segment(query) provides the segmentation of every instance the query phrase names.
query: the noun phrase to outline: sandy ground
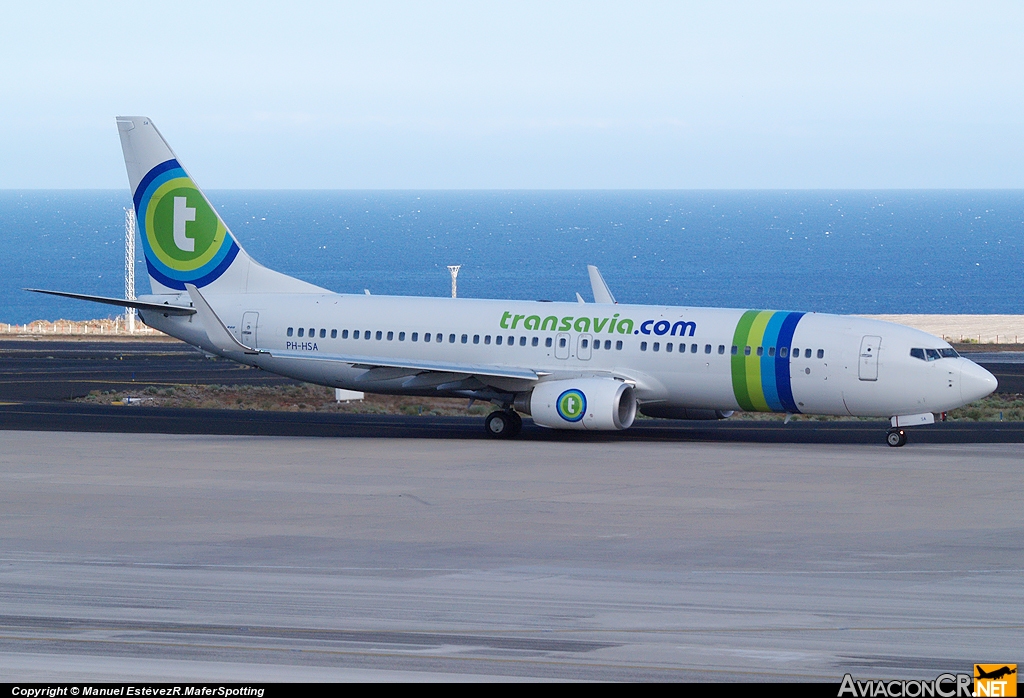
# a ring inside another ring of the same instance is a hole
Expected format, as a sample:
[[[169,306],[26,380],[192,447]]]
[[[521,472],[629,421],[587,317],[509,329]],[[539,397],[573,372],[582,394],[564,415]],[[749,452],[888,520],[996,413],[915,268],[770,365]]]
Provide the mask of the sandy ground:
[[[1024,336],[1024,315],[911,315],[869,315],[861,316],[909,326],[941,337],[951,342],[975,341],[980,343],[1017,344]]]

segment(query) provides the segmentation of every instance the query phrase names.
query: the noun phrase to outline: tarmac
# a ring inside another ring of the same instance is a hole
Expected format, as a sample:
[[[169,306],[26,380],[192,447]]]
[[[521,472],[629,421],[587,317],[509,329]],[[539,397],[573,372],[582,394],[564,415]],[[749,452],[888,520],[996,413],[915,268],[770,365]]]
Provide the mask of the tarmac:
[[[4,372],[0,382],[0,526],[0,681],[507,681],[530,680],[839,681],[847,671],[857,678],[932,679],[943,672],[969,672],[975,662],[1017,662],[1024,650],[1021,423],[947,423],[916,429],[903,449],[885,447],[883,422],[694,423],[647,420],[620,434],[555,433],[527,424],[518,441],[486,440],[479,419],[115,407],[42,399],[88,386],[182,380],[228,384],[226,377],[270,376],[174,348],[117,359],[97,349],[35,345],[35,354],[4,354]],[[17,371],[35,370],[36,394]]]
[[[1019,446],[1008,444],[915,446],[726,443],[517,441],[66,433],[0,431],[0,676],[4,681],[501,680],[546,679],[838,682],[846,671],[858,678],[933,678],[943,672],[969,671],[973,662],[1016,662],[1024,648],[1024,600]]]

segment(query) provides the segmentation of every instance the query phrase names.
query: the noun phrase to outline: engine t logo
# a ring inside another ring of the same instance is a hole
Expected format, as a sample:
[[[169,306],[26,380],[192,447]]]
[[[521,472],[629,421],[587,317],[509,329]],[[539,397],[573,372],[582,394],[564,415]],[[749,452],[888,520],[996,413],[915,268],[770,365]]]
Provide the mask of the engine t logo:
[[[586,398],[583,392],[577,389],[569,389],[559,395],[556,405],[559,416],[570,422],[578,422],[585,416],[587,403]]]

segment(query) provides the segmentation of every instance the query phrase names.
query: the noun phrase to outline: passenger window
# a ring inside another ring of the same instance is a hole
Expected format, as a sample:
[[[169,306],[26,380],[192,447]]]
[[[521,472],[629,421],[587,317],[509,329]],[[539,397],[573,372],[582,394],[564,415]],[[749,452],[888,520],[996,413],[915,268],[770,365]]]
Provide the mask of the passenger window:
[[[588,340],[586,339],[582,339],[581,342],[581,347],[583,348],[587,348],[588,346]]]
[[[377,340],[381,340],[383,336],[383,335],[382,331],[376,331],[376,338]]]
[[[413,332],[411,335],[411,341],[413,342],[417,342],[419,338],[419,336],[417,332]]]
[[[473,344],[479,344],[480,342],[480,335],[474,335],[473,340]]]
[[[656,352],[659,351],[660,345],[660,343],[658,342],[654,342],[653,345],[652,349]]]
[[[725,345],[719,345],[718,350],[718,354],[723,355],[725,352]]]
[[[371,332],[368,330],[364,330],[363,334],[365,340],[370,340],[371,338]]]
[[[468,342],[468,335],[464,334],[461,337],[461,343],[463,344],[467,344]]]
[[[515,339],[513,336],[509,336],[507,339],[507,342],[509,346],[514,345]]]
[[[705,354],[711,354],[712,350],[712,345],[708,344],[706,345],[705,346]]]
[[[346,329],[342,331],[342,337],[343,339],[347,339],[349,336],[349,331]]]
[[[567,345],[567,341],[564,337],[559,339],[559,347],[564,349]]]
[[[394,337],[394,332],[392,331],[388,331],[387,334],[387,340],[389,341],[393,341]]]
[[[455,343],[456,341],[456,335],[454,334],[450,334],[449,337],[449,343]]]
[[[326,330],[325,328],[321,328],[319,332],[320,339],[321,338],[325,338],[326,336]]]
[[[737,355],[738,353],[738,347],[735,345],[734,344],[731,348],[731,354],[733,355]]]
[[[698,345],[696,344],[692,344],[691,347],[691,353],[697,353],[698,349]]]
[[[360,332],[359,330],[355,330],[354,332],[353,330],[353,338],[355,339],[359,339],[360,337]]]
[[[293,336],[293,327],[288,327],[286,332],[286,336],[290,337]]]
[[[526,346],[527,342],[527,337],[525,336],[521,336],[519,342],[520,346]]]
[[[640,345],[640,350],[642,351],[646,351],[647,349],[647,343],[646,341],[642,341]]]
[[[818,349],[817,352],[817,358],[820,359],[824,358],[824,350],[822,349]]]
[[[805,349],[804,357],[807,358],[811,358],[812,350],[808,348],[809,349]]]
[[[404,332],[399,332],[399,333],[398,337],[399,341],[405,341],[406,335],[407,334],[403,331]]]
[[[332,339],[336,339],[338,335],[338,330],[336,329],[332,329],[331,332],[331,337]]]
[[[485,345],[489,345],[491,342],[491,337],[490,335],[486,335],[484,338],[484,343]]]
[[[760,357],[761,356],[763,355],[763,347],[759,345],[756,349],[756,355]]]
[[[545,339],[545,345],[547,348],[551,348],[553,343],[552,339],[553,338],[549,337]]]
[[[745,346],[744,353],[745,356],[750,356],[751,352],[751,347],[749,346]]]
[[[770,357],[774,357],[775,353],[775,347],[773,346],[768,348],[768,356]]]
[[[910,348],[910,356],[922,360],[926,360],[924,350],[921,348]]]
[[[423,341],[429,343],[431,340],[431,333],[424,333],[423,337]]]
[[[788,352],[788,348],[786,347],[781,347],[779,350],[779,356],[782,358],[787,358]]]
[[[666,343],[666,347],[665,348],[668,353],[672,352],[673,348],[673,344],[671,343]]]
[[[535,336],[535,337],[532,338],[531,345],[536,348],[539,344],[539,338]]]
[[[798,348],[794,348],[793,351],[793,355],[792,353],[793,358],[800,358],[800,349]]]
[[[299,329],[298,327],[298,337],[303,337],[304,335],[304,328],[300,327]]]
[[[605,340],[604,350],[610,350],[611,348],[611,340]]]
[[[315,337],[315,328],[309,328],[308,332],[308,336],[312,338],[313,337]]]
[[[616,343],[616,350],[622,350],[623,346],[623,342],[620,340],[619,339]]]
[[[495,337],[495,341],[496,345],[502,345],[503,341],[503,337],[499,335]]]

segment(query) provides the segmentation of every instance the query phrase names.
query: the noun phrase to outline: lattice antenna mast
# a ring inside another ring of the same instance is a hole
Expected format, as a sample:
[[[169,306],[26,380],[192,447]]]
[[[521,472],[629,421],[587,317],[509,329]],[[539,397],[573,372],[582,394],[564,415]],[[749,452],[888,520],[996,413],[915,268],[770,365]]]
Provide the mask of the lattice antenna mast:
[[[448,265],[448,270],[450,271],[452,283],[451,292],[452,298],[457,298],[457,276],[460,269],[462,265]]]
[[[135,300],[135,257],[136,222],[134,210],[125,208],[125,300]],[[126,307],[125,315],[128,332],[133,334],[135,330],[136,308]]]

